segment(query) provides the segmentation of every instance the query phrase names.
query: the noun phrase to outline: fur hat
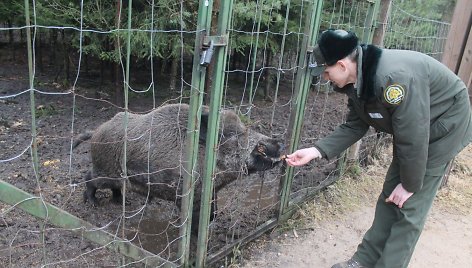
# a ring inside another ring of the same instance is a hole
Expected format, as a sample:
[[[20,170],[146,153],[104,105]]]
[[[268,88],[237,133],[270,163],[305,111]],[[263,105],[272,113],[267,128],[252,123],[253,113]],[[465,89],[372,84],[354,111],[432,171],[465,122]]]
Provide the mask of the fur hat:
[[[316,76],[320,75],[324,70],[328,66],[333,65],[339,60],[343,59],[355,50],[358,45],[358,39],[354,32],[342,30],[329,29],[322,32],[315,47],[313,51],[314,61],[311,65],[312,69],[312,74]]]

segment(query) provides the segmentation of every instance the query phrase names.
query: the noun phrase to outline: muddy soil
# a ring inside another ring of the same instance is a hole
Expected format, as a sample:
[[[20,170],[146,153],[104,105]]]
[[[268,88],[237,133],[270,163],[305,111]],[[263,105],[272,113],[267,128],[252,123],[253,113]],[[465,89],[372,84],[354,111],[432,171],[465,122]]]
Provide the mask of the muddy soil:
[[[112,90],[100,84],[97,75],[80,74],[73,94],[69,93],[70,88],[54,82],[55,75],[53,71],[36,72],[34,83],[34,103],[31,102],[31,91],[27,91],[29,83],[27,61],[17,55],[14,61],[3,53],[0,68],[0,97],[11,96],[0,100],[0,169],[1,179],[119,237],[123,237],[120,227],[125,217],[125,236],[135,244],[168,260],[175,262],[178,245],[179,209],[173,203],[157,199],[150,199],[133,192],[126,193],[126,208],[110,202],[111,192],[103,190],[96,193],[101,203],[97,208],[83,201],[84,182],[83,178],[90,166],[89,146],[85,143],[72,152],[71,147],[72,138],[83,131],[92,130],[115,115],[121,108],[113,104]],[[103,267],[120,265],[121,257],[99,245],[88,241],[79,234],[53,226],[5,203],[0,203],[0,267],[7,267]],[[209,254],[214,253],[233,241],[245,235],[275,215],[279,207],[278,196],[281,168],[278,167],[268,172],[253,175],[233,183],[219,193],[217,218],[210,225]],[[276,106],[272,100],[265,100],[260,96],[256,96],[251,115],[250,127],[267,135],[283,139],[287,132],[291,106],[293,105],[293,82],[288,75],[282,83]],[[307,146],[315,139],[331,131],[341,120],[345,104],[344,96],[337,94],[328,95],[317,90],[312,90],[308,99],[301,146]],[[131,112],[146,112],[165,103],[188,102],[187,98],[181,98],[180,92],[170,92],[166,88],[167,77],[163,76],[156,79],[155,105],[151,96],[130,95],[129,108]],[[292,197],[302,194],[307,187],[316,186],[331,175],[336,166],[335,162],[321,161],[303,169],[295,176]],[[230,78],[224,100],[226,108],[238,107],[243,113],[247,112],[247,105],[241,105],[241,94],[246,80]],[[38,146],[39,177],[34,175],[30,146],[32,142],[31,105],[35,106]],[[137,74],[131,81],[146,88],[150,77],[142,77]]]

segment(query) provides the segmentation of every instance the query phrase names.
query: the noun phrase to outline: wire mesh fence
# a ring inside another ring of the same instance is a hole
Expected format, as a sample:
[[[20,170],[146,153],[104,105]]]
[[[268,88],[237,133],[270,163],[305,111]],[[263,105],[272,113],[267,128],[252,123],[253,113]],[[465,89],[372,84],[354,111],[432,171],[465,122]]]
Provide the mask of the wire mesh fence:
[[[450,22],[452,14],[450,10],[451,6],[448,7],[442,15],[442,20],[427,18],[412,14],[404,10],[400,5],[393,1],[391,9],[390,20],[387,28],[387,32],[384,41],[385,47],[396,49],[405,49],[418,51],[429,55],[438,60],[441,60],[446,40],[450,27]]]
[[[192,135],[188,125],[189,106],[196,87],[194,82],[195,44],[199,42],[200,34],[215,35],[214,29],[200,30],[197,20],[202,7],[212,4],[217,11],[221,1],[99,1],[72,3],[65,1],[26,1],[28,8],[20,1],[0,5],[1,11],[8,15],[0,28],[0,108],[0,168],[3,182],[29,193],[14,201],[0,203],[0,265],[5,267],[160,266],[180,265],[185,256],[179,250],[185,235],[178,229],[191,218],[181,217],[181,199],[190,193],[182,190],[183,176],[194,173],[193,219],[190,243],[190,258],[195,258],[198,247],[206,247],[209,258],[219,259],[235,246],[251,239],[254,232],[278,217],[281,207],[281,178],[285,169],[278,163],[266,170],[246,175],[248,157],[262,155],[255,141],[285,140],[290,131],[290,119],[296,105],[297,75],[307,67],[299,64],[307,34],[305,27],[310,16],[318,18],[319,29],[340,28],[354,30],[362,39],[372,35],[369,14],[375,14],[373,1],[352,0],[325,1],[320,13],[310,13],[315,3],[308,1],[248,1],[234,0],[227,36],[227,60],[224,69],[200,68],[211,81],[219,71],[224,77],[220,118],[217,144],[212,150],[218,153],[212,180],[216,188],[209,206],[212,213],[207,241],[201,246],[197,241],[198,218],[205,170],[205,131],[195,132],[198,146],[198,164],[193,171],[187,169],[188,137]],[[412,15],[393,4],[385,46],[397,45],[439,57],[449,24]],[[344,119],[346,104],[344,96],[331,92],[327,83],[314,79],[307,96],[299,147],[306,147],[327,134]],[[292,204],[318,191],[336,179],[339,173],[339,164],[337,160],[320,161],[296,170],[289,195]],[[373,132],[363,142],[360,158],[366,158],[378,135]],[[204,87],[198,87],[207,105],[217,88],[208,81]],[[73,149],[78,134],[87,134],[95,130],[95,136]],[[211,118],[211,107],[199,105],[203,123]],[[50,208],[48,204],[77,217],[70,218]],[[416,23],[415,32],[408,32],[407,20]],[[31,27],[25,21],[26,10],[31,10]],[[207,18],[207,23],[217,24],[217,15]],[[38,203],[31,210],[27,207],[31,199]],[[66,224],[60,220],[68,219],[75,224]]]

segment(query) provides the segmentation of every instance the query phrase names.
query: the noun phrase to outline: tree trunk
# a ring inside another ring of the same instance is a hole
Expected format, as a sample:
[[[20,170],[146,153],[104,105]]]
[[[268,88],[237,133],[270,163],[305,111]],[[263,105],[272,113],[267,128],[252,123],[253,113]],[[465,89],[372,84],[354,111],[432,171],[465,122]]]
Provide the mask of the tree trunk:
[[[121,81],[120,69],[120,61],[118,61],[113,63],[114,67],[115,77],[114,75],[115,95],[115,102],[119,107],[123,107],[124,102],[124,98],[123,85]],[[118,29],[120,28],[121,20],[121,1],[117,0],[116,3],[115,24],[115,28]],[[121,58],[120,49],[120,41],[119,36],[116,36],[114,46],[115,44],[114,50],[118,55],[118,59]]]
[[[237,52],[235,52],[234,57],[234,69],[239,69],[243,70],[245,69],[244,60],[248,57],[244,57],[241,53]],[[236,72],[236,80],[240,82],[244,82],[245,74],[244,72],[238,71],[240,72]]]
[[[11,21],[8,21],[8,27],[11,29],[8,31],[9,41],[9,46],[12,51],[12,58],[11,58],[14,62],[16,59],[16,53],[14,43],[14,30],[10,28],[14,27],[13,26]]]
[[[84,73],[87,74],[89,73],[88,55],[86,54],[84,54],[83,57],[83,61],[84,65],[83,63],[84,69]]]
[[[48,61],[50,66],[55,66],[56,64],[56,59],[57,41],[57,30],[55,29],[51,29],[49,30],[50,34],[50,42],[49,44],[50,48],[48,52]]]
[[[70,73],[69,51],[69,46],[67,40],[65,36],[65,30],[62,30],[62,34],[63,54],[62,56],[63,60],[64,80],[68,82],[69,81]]]
[[[392,0],[381,0],[380,7],[379,22],[379,26],[375,29],[372,43],[380,47],[383,47],[384,43],[384,38],[388,22],[391,6],[391,4]]]
[[[272,61],[272,52],[271,50],[267,50],[267,53],[265,65],[266,69],[265,70],[265,78],[264,76],[265,81],[264,94],[264,99],[270,99],[269,92],[272,86],[272,81],[270,69],[266,67],[269,67]]]
[[[162,58],[161,62],[161,66],[160,73],[161,75],[165,75],[166,73],[167,68],[168,64],[168,60],[164,58]]]
[[[100,61],[100,88],[103,87],[104,83],[105,71],[105,63],[101,58]]]
[[[174,92],[176,89],[177,77],[178,73],[179,57],[174,57],[172,60],[171,65],[170,82],[169,87],[171,92]]]
[[[35,48],[35,58],[36,64],[40,72],[42,72],[44,71],[43,58],[43,54],[41,42],[41,33],[39,29],[36,29],[37,32],[36,33]]]
[[[234,49],[231,54],[230,68],[233,70],[237,69],[236,68],[236,58],[237,54],[235,49]]]
[[[13,29],[11,29],[13,26],[11,21],[9,20],[7,23],[9,29],[8,33],[9,41],[8,39],[9,45],[13,47],[14,38],[14,34]]]
[[[22,29],[20,31],[20,43],[26,43],[26,30]]]
[[[115,71],[114,70],[115,76],[114,74],[115,96],[115,102],[117,106],[122,107],[124,106],[124,93],[123,91],[124,89],[120,73],[121,73],[120,63],[113,62],[114,69]]]

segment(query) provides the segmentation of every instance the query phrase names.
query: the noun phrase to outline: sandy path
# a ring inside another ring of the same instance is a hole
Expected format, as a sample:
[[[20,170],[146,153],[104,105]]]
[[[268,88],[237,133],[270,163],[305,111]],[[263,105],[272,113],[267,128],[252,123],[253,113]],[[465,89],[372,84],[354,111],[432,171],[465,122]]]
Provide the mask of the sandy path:
[[[348,183],[349,195],[353,192],[349,187],[357,187],[357,193],[362,192],[353,209],[340,213],[336,209],[323,211],[324,215],[333,215],[321,220],[305,222],[304,227],[295,227],[281,235],[276,235],[276,230],[270,235],[263,237],[245,249],[245,259],[240,267],[293,267],[328,268],[335,263],[349,259],[355,251],[365,232],[370,226],[374,216],[374,207],[376,198],[381,188],[381,184],[389,162],[388,160],[365,171],[363,175],[371,178],[356,185]],[[457,157],[455,167],[449,178],[448,186],[440,190],[434,204],[409,266],[411,268],[447,268],[451,267],[472,268],[472,210],[470,206],[472,202],[472,143]],[[328,206],[337,207],[331,201]],[[342,204],[344,201],[333,201]]]
[[[349,258],[355,250],[364,233],[370,226],[374,212],[373,207],[363,207],[358,210],[347,214],[333,222],[325,222],[318,225],[311,230],[297,233],[298,239],[292,231],[271,241],[264,242],[253,254],[250,261],[241,267],[330,267],[335,263]],[[472,215],[458,215],[439,208],[433,208],[410,264],[410,268],[459,267],[472,267]]]

